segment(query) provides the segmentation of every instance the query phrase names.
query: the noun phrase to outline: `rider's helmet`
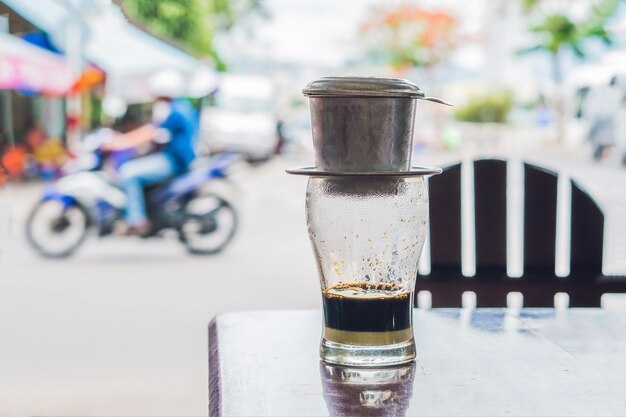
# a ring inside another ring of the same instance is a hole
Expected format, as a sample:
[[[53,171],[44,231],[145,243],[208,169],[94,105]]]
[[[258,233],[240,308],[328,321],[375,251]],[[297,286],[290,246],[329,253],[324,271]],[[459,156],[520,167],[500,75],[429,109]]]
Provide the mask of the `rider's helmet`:
[[[149,78],[148,85],[150,93],[154,99],[164,98],[167,99],[173,99],[179,97],[184,96],[184,81],[182,76],[178,71],[172,70],[162,70],[155,73]]]

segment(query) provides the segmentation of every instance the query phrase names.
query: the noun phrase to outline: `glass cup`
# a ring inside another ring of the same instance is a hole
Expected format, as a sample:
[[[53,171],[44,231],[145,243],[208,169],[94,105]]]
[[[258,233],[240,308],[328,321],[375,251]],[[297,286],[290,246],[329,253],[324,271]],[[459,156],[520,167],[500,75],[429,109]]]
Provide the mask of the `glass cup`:
[[[386,366],[411,362],[415,357],[415,347],[412,324],[413,297],[418,263],[427,231],[428,197],[423,176],[390,176],[364,175],[360,176],[313,176],[309,178],[306,199],[306,210],[308,230],[319,270],[323,300],[324,325],[320,351],[322,360],[327,363],[349,366]]]

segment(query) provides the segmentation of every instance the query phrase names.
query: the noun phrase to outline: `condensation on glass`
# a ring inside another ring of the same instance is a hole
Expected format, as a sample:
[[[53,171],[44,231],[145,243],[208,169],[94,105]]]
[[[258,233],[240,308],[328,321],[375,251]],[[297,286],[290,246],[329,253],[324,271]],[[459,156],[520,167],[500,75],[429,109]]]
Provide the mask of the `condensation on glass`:
[[[322,340],[322,358],[332,363],[366,365],[401,363],[412,360],[415,355],[412,326],[413,295],[419,258],[425,239],[428,217],[428,200],[423,177],[338,177],[311,177],[308,182],[306,202],[307,225],[319,272],[324,300],[325,322]],[[344,299],[339,303],[355,312],[354,317],[339,306],[333,309],[333,299]],[[360,309],[374,311],[379,317],[367,317]]]

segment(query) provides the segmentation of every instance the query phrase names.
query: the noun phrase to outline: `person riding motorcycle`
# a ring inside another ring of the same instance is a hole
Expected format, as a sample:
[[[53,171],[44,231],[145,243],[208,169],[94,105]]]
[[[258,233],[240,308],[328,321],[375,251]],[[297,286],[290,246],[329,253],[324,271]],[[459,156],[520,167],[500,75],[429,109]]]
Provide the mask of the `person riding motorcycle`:
[[[180,74],[174,71],[163,71],[152,76],[149,81],[150,92],[154,98],[152,113],[152,122],[127,133],[118,135],[102,148],[108,151],[116,151],[141,147],[150,144],[157,144],[159,150],[148,155],[134,159],[123,164],[119,169],[118,178],[127,197],[125,224],[119,229],[120,234],[134,234],[143,235],[149,232],[150,226],[146,213],[143,189],[144,186],[162,181],[185,172],[195,158],[195,141],[198,130],[198,114],[189,101],[180,97],[184,83]]]

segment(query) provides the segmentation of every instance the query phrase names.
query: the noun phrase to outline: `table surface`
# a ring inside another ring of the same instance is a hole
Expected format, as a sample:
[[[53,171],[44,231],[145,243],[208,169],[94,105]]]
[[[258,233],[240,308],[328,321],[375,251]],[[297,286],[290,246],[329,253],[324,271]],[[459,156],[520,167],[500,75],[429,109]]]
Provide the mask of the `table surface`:
[[[598,309],[526,309],[519,311],[500,309],[435,309],[414,311],[414,329],[418,352],[416,362],[404,367],[369,371],[324,365],[320,362],[318,351],[322,319],[320,311],[268,311],[219,314],[209,326],[210,415],[239,416],[328,416],[366,415],[387,416],[521,415],[527,416],[568,415],[626,415],[626,314]]]

